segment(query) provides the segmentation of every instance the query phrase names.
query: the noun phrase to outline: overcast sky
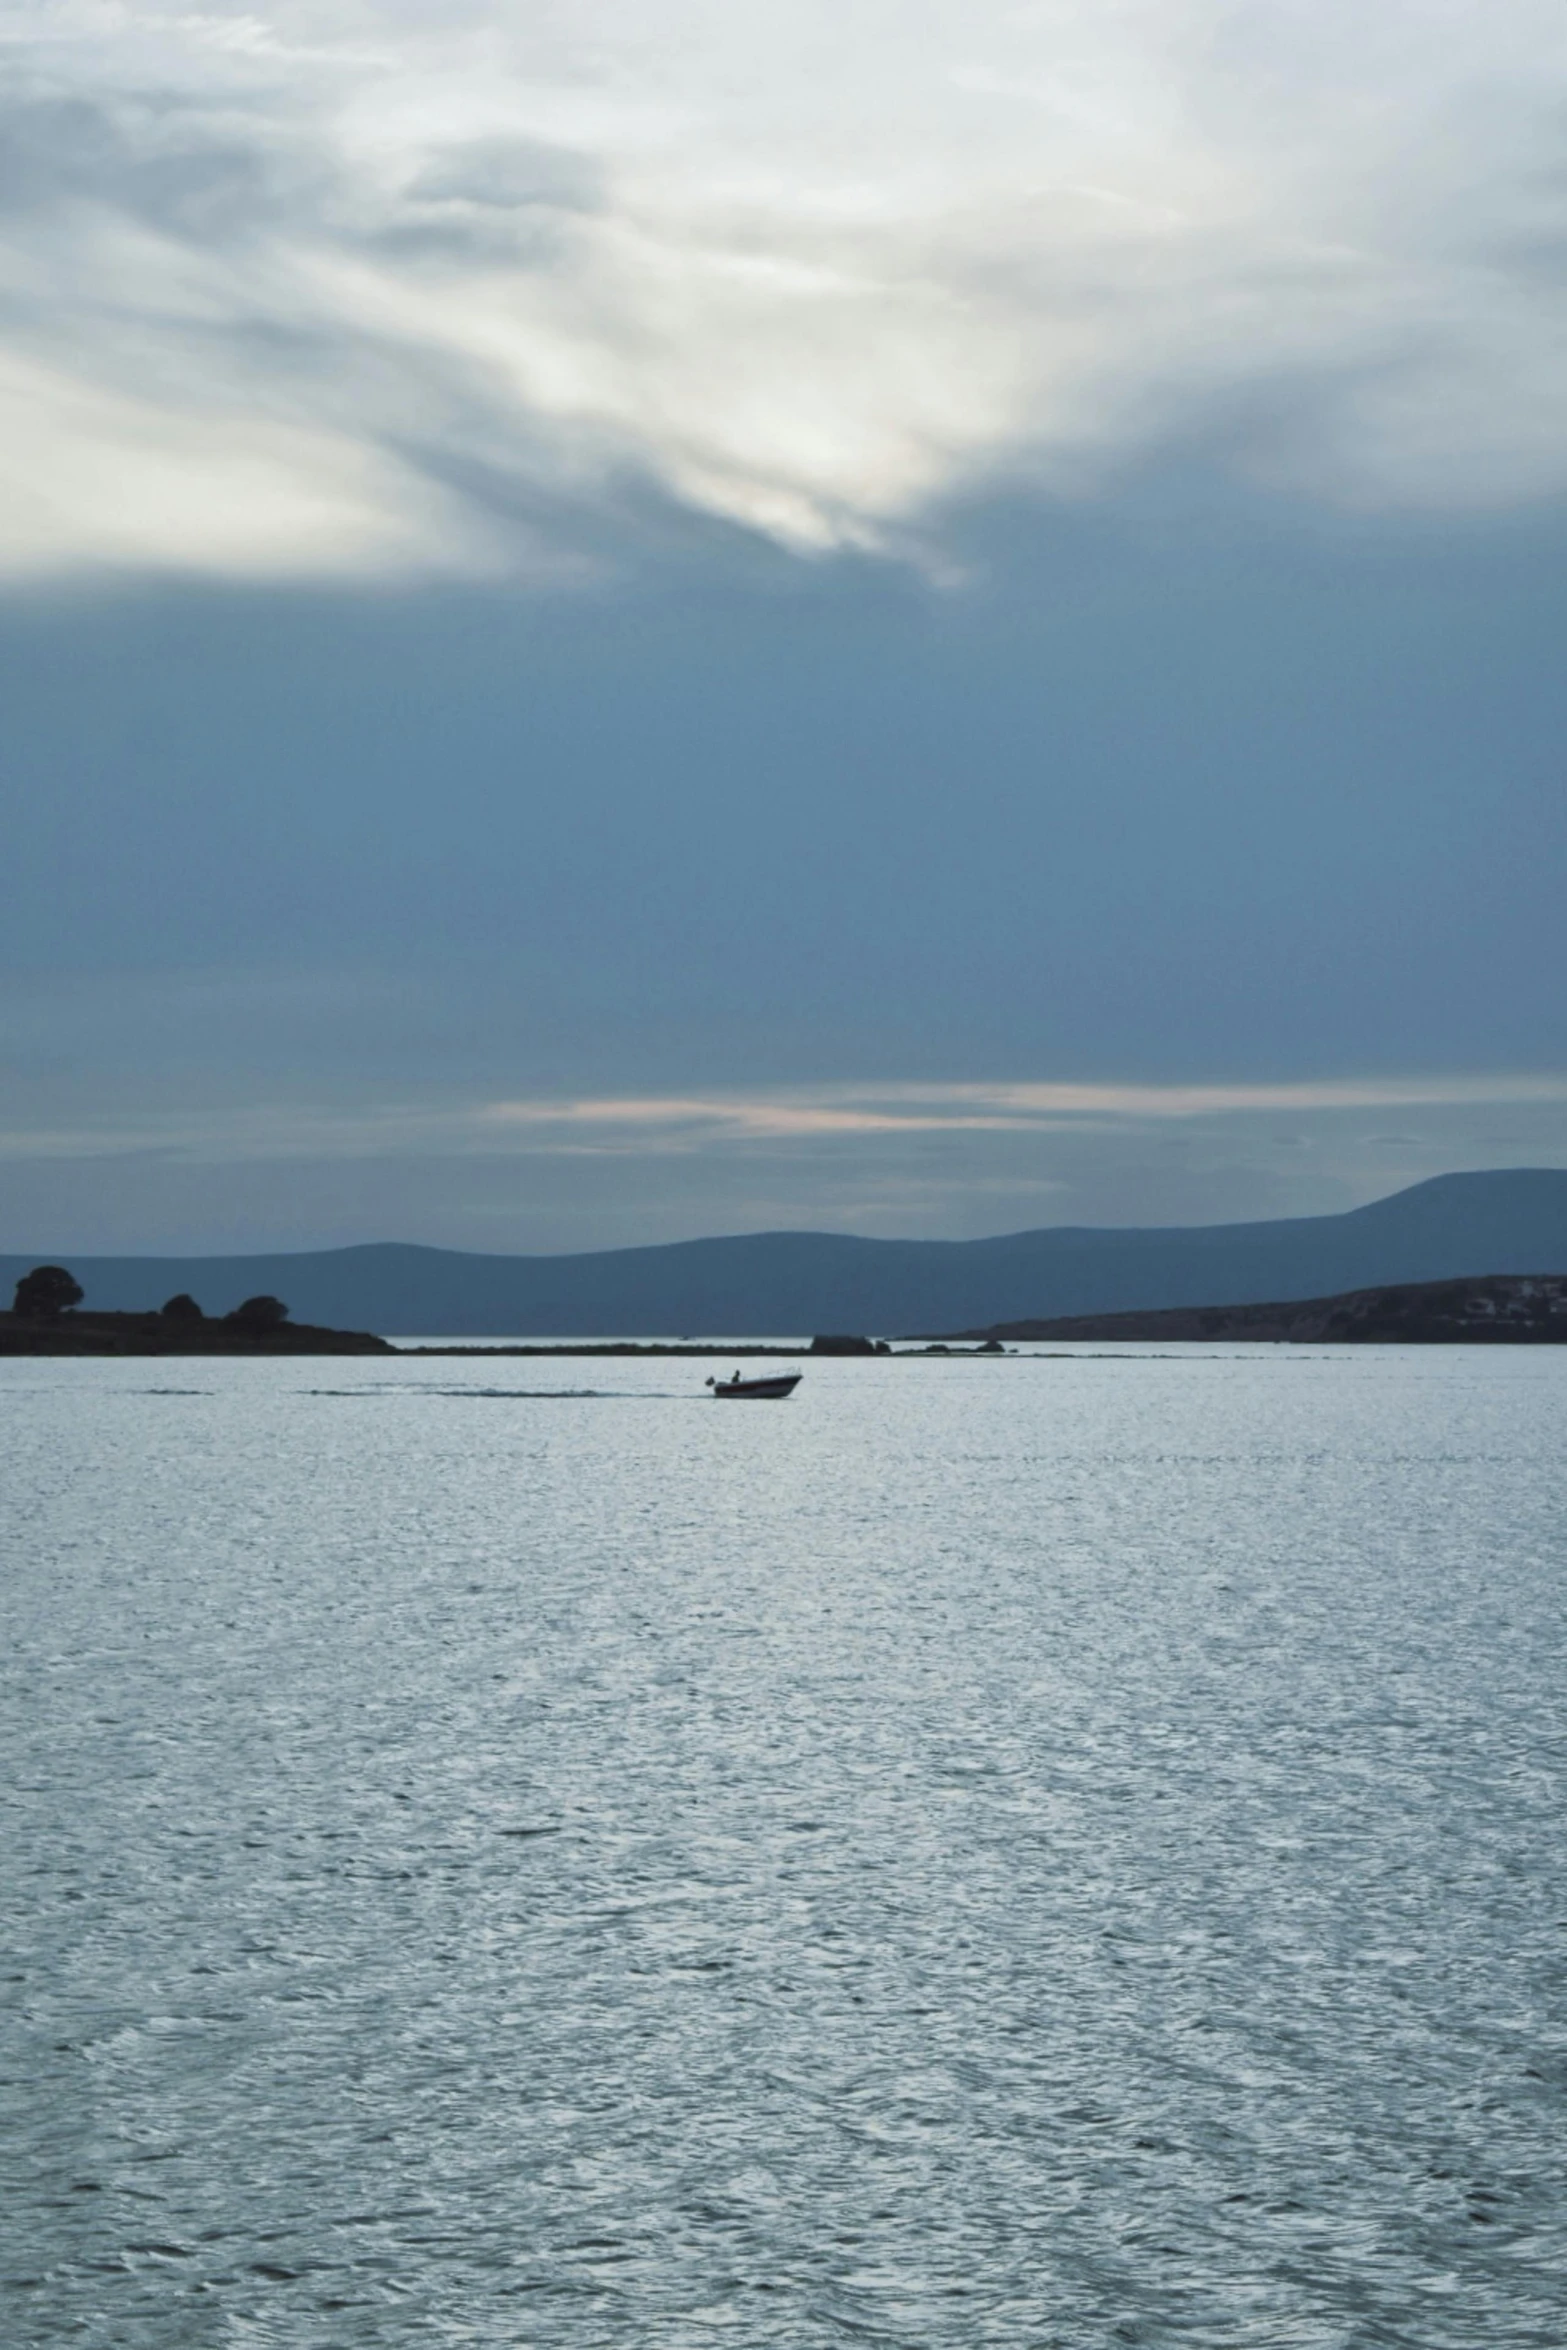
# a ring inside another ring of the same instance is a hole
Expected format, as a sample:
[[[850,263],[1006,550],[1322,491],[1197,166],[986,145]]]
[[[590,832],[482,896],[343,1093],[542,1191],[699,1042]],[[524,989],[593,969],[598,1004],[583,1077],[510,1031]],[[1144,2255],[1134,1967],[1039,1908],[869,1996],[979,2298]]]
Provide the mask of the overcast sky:
[[[189,1249],[403,1237],[485,1248],[584,1247],[783,1224],[956,1235],[1060,1221],[1156,1222],[1333,1210],[1450,1166],[1567,1163],[1563,570],[1567,538],[1567,15],[1556,0],[1085,1],[733,0],[392,0],[168,13],[111,0],[0,7],[1,1236],[9,1249]]]

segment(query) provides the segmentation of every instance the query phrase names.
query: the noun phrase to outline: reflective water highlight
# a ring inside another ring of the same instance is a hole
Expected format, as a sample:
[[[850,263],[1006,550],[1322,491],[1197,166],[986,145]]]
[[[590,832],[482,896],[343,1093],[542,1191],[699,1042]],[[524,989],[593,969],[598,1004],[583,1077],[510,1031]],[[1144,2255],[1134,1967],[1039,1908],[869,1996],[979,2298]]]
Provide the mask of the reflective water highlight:
[[[816,1364],[789,1405],[712,1412],[697,1365],[363,1364],[5,1364],[3,1835],[5,2342],[110,2346],[514,2344],[1357,2345],[1558,2350],[1564,2330],[1564,1360],[1545,1353],[1275,1351],[1178,1359]]]

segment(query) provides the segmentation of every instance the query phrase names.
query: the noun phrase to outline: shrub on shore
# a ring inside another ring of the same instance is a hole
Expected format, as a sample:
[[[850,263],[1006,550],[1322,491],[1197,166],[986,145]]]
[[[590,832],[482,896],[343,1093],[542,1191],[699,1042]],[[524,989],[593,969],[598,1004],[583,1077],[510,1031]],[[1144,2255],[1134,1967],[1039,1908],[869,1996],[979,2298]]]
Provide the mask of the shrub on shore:
[[[56,1265],[44,1265],[35,1268],[17,1282],[13,1310],[20,1317],[36,1320],[52,1320],[81,1302],[85,1294],[81,1286],[66,1268]]]
[[[289,1308],[281,1300],[269,1295],[258,1295],[244,1301],[225,1318],[229,1323],[259,1334],[279,1328],[289,1319]]]

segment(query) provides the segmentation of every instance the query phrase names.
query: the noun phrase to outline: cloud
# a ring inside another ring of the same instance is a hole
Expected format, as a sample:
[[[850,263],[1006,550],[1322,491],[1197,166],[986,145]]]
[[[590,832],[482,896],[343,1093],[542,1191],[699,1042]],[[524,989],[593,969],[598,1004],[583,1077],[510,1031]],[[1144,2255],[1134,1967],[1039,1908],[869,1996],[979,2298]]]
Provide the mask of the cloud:
[[[486,556],[485,536],[474,518],[430,484],[404,479],[374,446],[349,434],[263,416],[206,413],[126,393],[0,352],[0,456],[6,528],[0,543],[0,574],[30,576],[83,566],[216,572],[235,578],[355,576],[390,565],[402,572],[479,568]]]
[[[1505,1106],[1551,1110],[1567,1107],[1567,1076],[1486,1076],[1207,1085],[1090,1083],[886,1084],[702,1095],[532,1097],[475,1103],[392,1101],[328,1107],[300,1103],[114,1113],[91,1124],[31,1123],[0,1131],[0,1160],[165,1153],[211,1161],[316,1155],[333,1158],[381,1157],[400,1150],[466,1154],[705,1153],[726,1147],[970,1135],[1052,1135],[1269,1118],[1283,1111],[1311,1116],[1396,1110],[1463,1111]],[[1370,1134],[1367,1141],[1413,1143],[1414,1136]],[[1269,1139],[1298,1146],[1299,1133]]]
[[[335,3],[159,12],[113,0],[0,6],[7,86],[0,191],[0,575],[150,567],[237,576],[397,576],[571,563],[648,492],[802,551],[937,544],[943,500],[1020,477],[1083,496],[1167,441],[1221,428],[1237,468],[1298,493],[1377,506],[1498,504],[1567,487],[1567,176],[1557,146],[1567,75],[1567,18],[1543,0],[1388,0],[1370,15],[1339,0],[1069,0],[713,6],[711,0]]]
[[[475,1114],[475,1126],[535,1136],[544,1147],[571,1147],[572,1136],[592,1136],[598,1148],[709,1148],[716,1142],[792,1142],[857,1136],[1029,1132],[1103,1126],[1236,1118],[1278,1113],[1567,1104],[1567,1078],[1544,1075],[1326,1081],[1208,1085],[1086,1083],[965,1083],[925,1086],[887,1084],[750,1095],[611,1097],[564,1100],[534,1099],[488,1103]]]

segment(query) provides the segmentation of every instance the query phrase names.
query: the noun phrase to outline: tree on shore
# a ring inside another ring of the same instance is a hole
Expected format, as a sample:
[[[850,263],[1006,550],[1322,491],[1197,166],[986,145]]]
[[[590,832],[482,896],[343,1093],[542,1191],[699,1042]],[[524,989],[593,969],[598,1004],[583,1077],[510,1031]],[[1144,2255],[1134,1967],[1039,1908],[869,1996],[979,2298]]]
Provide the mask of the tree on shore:
[[[16,1286],[13,1310],[18,1316],[39,1320],[50,1320],[81,1303],[84,1290],[67,1269],[57,1265],[43,1265],[35,1268],[21,1279]]]
[[[163,1318],[181,1321],[200,1321],[205,1319],[203,1311],[198,1302],[189,1293],[178,1293],[165,1302],[160,1311]]]
[[[263,1294],[245,1300],[225,1318],[229,1323],[260,1335],[279,1328],[288,1320],[289,1308],[275,1297]]]

